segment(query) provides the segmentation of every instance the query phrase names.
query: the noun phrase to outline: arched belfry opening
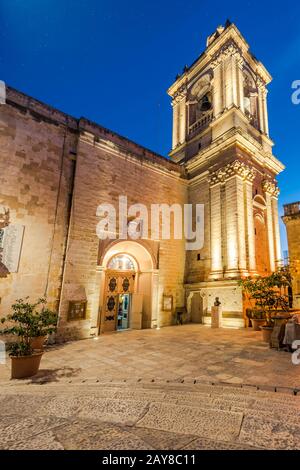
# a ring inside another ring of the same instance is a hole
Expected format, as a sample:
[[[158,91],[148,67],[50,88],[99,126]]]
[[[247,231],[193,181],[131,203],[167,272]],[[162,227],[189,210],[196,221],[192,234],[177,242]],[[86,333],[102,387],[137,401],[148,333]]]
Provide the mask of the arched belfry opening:
[[[100,304],[99,333],[132,329],[150,328],[156,326],[157,316],[157,303],[156,299],[157,293],[153,286],[156,280],[158,273],[151,254],[146,247],[137,241],[123,241],[113,242],[106,249],[100,263],[99,269],[101,269],[102,274],[100,282]]]

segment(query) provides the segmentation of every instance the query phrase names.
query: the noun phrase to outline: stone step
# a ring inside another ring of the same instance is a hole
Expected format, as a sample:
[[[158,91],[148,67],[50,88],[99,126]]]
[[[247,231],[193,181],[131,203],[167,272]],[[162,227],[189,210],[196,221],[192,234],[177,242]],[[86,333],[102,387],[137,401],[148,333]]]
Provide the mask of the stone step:
[[[182,384],[165,384],[159,387],[148,384],[139,384],[132,385],[124,383],[118,384],[115,383],[94,385],[86,383],[63,385],[59,384],[33,385],[26,385],[15,387],[1,387],[0,395],[12,395],[37,396],[41,395],[56,396],[72,395],[81,397],[90,395],[99,398],[105,398],[119,400],[137,400],[145,402],[153,401],[160,402],[171,402],[175,404],[192,406],[197,407],[205,407],[223,409],[250,410],[253,408],[268,412],[271,410],[279,410],[282,408],[287,412],[293,413],[298,411],[300,406],[300,396],[287,396],[286,394],[255,390],[247,388],[246,389],[229,386],[218,386],[198,385],[192,387]]]
[[[202,439],[214,440],[229,448],[233,447],[244,448],[254,447],[276,449],[300,448],[300,428],[299,424],[300,396],[288,396],[283,393],[264,391],[228,386],[200,384],[190,385],[178,383],[158,385],[141,383],[137,384],[103,382],[96,385],[91,383],[69,384],[21,385],[14,387],[8,386],[0,388],[0,404],[1,412],[0,421],[1,435],[11,441],[14,427],[8,423],[20,422],[24,429],[24,437],[27,432],[27,428],[38,427],[38,433],[48,432],[47,423],[49,428],[59,421],[55,426],[73,426],[73,421],[82,427],[89,423],[97,429],[103,428],[103,423],[107,423],[111,426],[129,426],[132,432],[155,433],[172,433],[177,436],[194,436],[188,448],[195,448],[207,445]]]

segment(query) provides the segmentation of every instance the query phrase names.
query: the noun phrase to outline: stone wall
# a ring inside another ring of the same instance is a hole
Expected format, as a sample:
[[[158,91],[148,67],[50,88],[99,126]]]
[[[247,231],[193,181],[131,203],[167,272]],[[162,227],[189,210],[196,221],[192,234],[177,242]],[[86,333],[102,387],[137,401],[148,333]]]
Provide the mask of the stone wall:
[[[32,301],[46,294],[51,307],[57,308],[61,288],[63,257],[67,235],[69,199],[72,188],[72,178],[73,164],[71,152],[76,148],[76,136],[71,126],[66,125],[65,115],[61,115],[61,122],[58,122],[55,116],[56,111],[26,96],[11,89],[7,89],[7,104],[0,106],[0,204],[9,210],[9,227],[18,226],[24,228],[19,266],[11,273],[6,272],[0,279],[0,316],[7,314],[12,303],[18,298],[29,296]]]
[[[65,337],[90,336],[92,319],[96,317],[102,300],[99,296],[100,288],[96,271],[99,254],[99,240],[96,234],[96,227],[99,219],[96,215],[97,205],[111,202],[117,209],[120,195],[125,195],[128,199],[128,206],[137,203],[144,203],[150,210],[150,204],[169,204],[178,203],[183,204],[186,200],[186,184],[178,167],[172,163],[152,154],[152,158],[134,152],[134,147],[123,148],[113,134],[102,136],[102,129],[82,122],[80,139],[77,152],[77,161],[70,229],[60,314],[60,330]],[[158,289],[160,326],[169,325],[172,321],[171,312],[163,312],[162,307],[163,294],[172,295],[174,300],[174,307],[184,305],[184,295],[183,282],[185,263],[184,241],[180,240],[160,240],[159,245],[159,274]],[[82,288],[82,300],[87,300],[87,320],[67,322],[68,301],[74,299],[73,292],[80,287]]]
[[[293,308],[300,308],[300,242],[299,244],[300,236],[300,212],[289,213],[286,208],[289,208],[289,206],[293,206],[293,204],[285,206],[285,215],[283,218],[283,220],[286,226],[288,242],[289,256],[289,260],[291,272],[293,279],[292,287],[293,289]],[[294,205],[299,207],[299,203],[294,204]]]

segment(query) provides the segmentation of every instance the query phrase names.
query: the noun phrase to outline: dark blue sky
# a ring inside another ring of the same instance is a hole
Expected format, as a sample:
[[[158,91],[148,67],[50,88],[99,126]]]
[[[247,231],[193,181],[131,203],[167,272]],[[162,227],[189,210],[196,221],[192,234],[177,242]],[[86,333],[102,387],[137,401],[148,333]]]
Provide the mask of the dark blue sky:
[[[269,105],[270,133],[276,144],[274,152],[288,167],[278,179],[281,189],[280,204],[300,200],[299,163],[300,105],[296,106],[291,103],[291,83],[300,77],[300,4],[289,0],[278,4],[271,1],[249,1],[153,0],[147,2],[140,0],[0,0],[0,78],[12,86],[26,93],[77,117],[83,116],[95,121],[164,155],[171,149],[171,109],[166,91],[185,64],[189,64],[204,50],[206,37],[228,18],[236,24],[249,43],[252,51],[265,65],[274,78],[269,88]]]

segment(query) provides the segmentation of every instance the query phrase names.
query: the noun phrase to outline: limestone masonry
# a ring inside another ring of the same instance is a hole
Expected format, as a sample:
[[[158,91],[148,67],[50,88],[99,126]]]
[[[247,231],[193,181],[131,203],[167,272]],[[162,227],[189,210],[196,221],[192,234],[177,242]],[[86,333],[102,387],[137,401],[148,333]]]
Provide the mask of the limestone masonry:
[[[272,273],[281,263],[281,254],[278,215],[278,191],[276,176],[285,168],[272,153],[273,141],[269,138],[266,85],[272,80],[267,70],[251,53],[248,45],[234,24],[226,23],[225,27],[220,27],[208,38],[206,50],[191,66],[186,68],[169,89],[173,110],[173,142],[169,160],[86,119],[76,119],[6,86],[6,104],[0,105],[0,316],[7,314],[11,305],[17,298],[29,296],[33,300],[46,294],[50,306],[59,310],[58,340],[96,336],[100,333],[125,328],[151,328],[169,325],[175,322],[179,311],[187,321],[209,323],[212,306],[217,295],[222,304],[224,326],[237,327],[244,325],[244,308],[241,290],[236,285],[241,276]],[[143,203],[150,210],[151,204],[204,204],[204,246],[198,250],[186,250],[185,241],[172,237],[168,240],[147,237],[137,240],[99,240],[96,233],[98,205],[104,202],[117,206],[120,194],[128,197],[128,205]]]

